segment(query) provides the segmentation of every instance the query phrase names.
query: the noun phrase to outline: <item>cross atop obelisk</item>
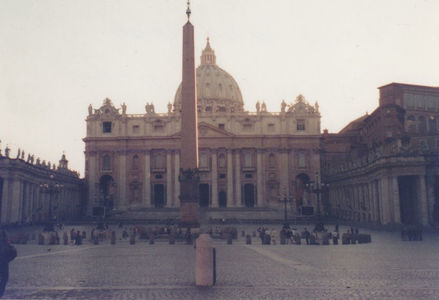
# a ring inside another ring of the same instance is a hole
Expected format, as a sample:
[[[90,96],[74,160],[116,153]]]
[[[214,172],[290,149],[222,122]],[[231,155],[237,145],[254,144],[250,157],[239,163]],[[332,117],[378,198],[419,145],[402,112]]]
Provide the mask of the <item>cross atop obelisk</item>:
[[[182,73],[182,97],[181,130],[181,152],[180,181],[181,185],[180,190],[180,201],[181,205],[180,212],[180,220],[183,226],[198,226],[198,205],[199,192],[198,184],[199,180],[198,169],[198,141],[197,108],[196,78],[195,61],[194,28],[189,19],[191,13],[190,6],[189,0],[186,12],[189,21],[183,26],[183,42]]]

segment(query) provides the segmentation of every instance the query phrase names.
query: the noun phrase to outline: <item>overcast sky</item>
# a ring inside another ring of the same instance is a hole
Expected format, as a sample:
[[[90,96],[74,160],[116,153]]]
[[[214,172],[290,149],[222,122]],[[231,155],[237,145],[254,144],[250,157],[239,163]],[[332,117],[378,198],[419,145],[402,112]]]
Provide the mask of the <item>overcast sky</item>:
[[[167,103],[173,100],[175,92],[181,80],[182,25],[186,22],[186,0],[76,0],[72,1],[52,0],[0,0],[0,136],[3,152],[7,143],[15,156],[19,147],[46,160],[58,163],[61,153],[65,151],[71,167],[83,174],[85,123],[88,105],[98,108],[106,96],[117,106],[126,101],[128,113],[144,113],[145,102],[153,102],[157,112],[165,112]],[[378,101],[377,87],[394,82],[439,86],[439,1],[405,0],[356,1],[348,0],[317,1],[289,0],[192,0],[191,22],[195,25],[197,65],[207,35],[216,53],[218,65],[230,73],[240,85],[247,111],[255,111],[256,100],[266,101],[269,111],[279,111],[282,98],[288,103],[293,102],[298,94],[303,94],[308,101],[319,103],[322,116],[322,129],[328,128],[330,132],[338,132],[350,121],[376,108]]]

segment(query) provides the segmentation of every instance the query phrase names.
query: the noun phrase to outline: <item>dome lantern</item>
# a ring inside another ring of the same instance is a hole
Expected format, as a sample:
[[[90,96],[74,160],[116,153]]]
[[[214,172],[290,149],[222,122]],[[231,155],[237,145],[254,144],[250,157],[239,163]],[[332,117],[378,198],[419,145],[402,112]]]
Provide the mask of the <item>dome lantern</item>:
[[[207,37],[207,41],[205,49],[202,51],[201,60],[201,65],[216,65],[216,58],[214,50],[211,48],[209,40],[209,37]]]

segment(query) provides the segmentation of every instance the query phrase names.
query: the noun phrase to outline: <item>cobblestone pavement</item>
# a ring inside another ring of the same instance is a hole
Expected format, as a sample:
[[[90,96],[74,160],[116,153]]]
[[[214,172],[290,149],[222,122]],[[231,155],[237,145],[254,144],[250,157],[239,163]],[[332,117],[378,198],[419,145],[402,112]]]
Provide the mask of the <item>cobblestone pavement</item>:
[[[253,239],[253,245],[245,245],[243,236],[229,246],[223,241],[215,240],[217,252],[217,284],[211,288],[197,288],[194,284],[194,270],[195,252],[194,247],[182,244],[170,245],[164,241],[157,241],[153,246],[142,240],[131,246],[127,241],[118,240],[115,246],[106,241],[97,246],[87,241],[81,246],[43,246],[32,243],[25,245],[16,245],[19,255],[10,265],[10,278],[4,298],[11,299],[223,299],[439,299],[439,235],[426,233],[422,242],[401,242],[397,233],[369,231],[372,235],[372,244],[316,246],[298,245],[261,245],[259,240]],[[257,227],[247,226],[239,230],[254,231]]]

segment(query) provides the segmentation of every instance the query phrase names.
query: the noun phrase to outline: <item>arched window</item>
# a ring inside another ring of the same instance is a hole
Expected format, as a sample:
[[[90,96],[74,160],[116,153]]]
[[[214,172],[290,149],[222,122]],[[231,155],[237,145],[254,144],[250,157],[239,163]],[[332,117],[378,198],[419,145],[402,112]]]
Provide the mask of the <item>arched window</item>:
[[[431,133],[436,133],[437,131],[437,120],[434,116],[430,116],[429,120],[429,124],[428,125],[430,134]]]
[[[409,115],[407,118],[407,127],[408,131],[413,133],[414,132],[416,131],[416,119],[414,115]]]
[[[107,154],[103,156],[102,163],[102,169],[105,170],[111,170],[111,157]]]
[[[426,119],[424,116],[419,116],[418,121],[418,128],[419,132],[424,133],[426,133],[427,130],[427,126]]]

